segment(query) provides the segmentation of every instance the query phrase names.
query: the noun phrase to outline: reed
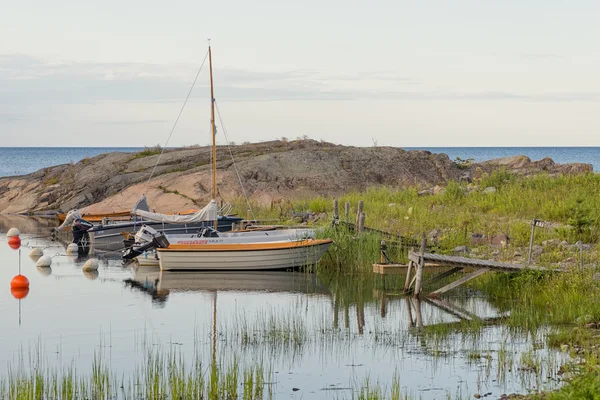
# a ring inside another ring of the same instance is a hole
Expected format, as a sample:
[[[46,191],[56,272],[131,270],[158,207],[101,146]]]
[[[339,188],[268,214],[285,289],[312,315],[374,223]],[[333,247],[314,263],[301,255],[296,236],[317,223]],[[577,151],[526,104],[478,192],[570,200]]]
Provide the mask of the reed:
[[[129,376],[119,375],[108,366],[105,359],[100,352],[95,353],[89,373],[82,373],[72,366],[66,367],[51,367],[46,363],[41,351],[36,351],[29,359],[29,363],[24,362],[25,358],[23,352],[18,355],[16,363],[9,364],[7,376],[0,377],[0,398],[9,400],[70,399],[137,399],[141,398],[151,400],[178,399],[239,399],[239,388],[243,390],[243,399],[264,399],[265,372],[261,364],[252,365],[241,367],[236,360],[213,360],[207,368],[203,367],[199,353],[194,354],[190,364],[186,364],[186,358],[179,350],[171,348],[166,351],[151,346],[145,349],[142,362],[137,365],[134,373]]]

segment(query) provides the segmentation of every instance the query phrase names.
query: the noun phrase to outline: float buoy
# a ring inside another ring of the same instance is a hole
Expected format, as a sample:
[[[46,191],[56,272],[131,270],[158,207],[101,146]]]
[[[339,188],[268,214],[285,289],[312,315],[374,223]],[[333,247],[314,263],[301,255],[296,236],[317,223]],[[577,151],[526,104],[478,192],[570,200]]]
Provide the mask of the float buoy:
[[[6,236],[9,238],[16,236],[20,236],[20,233],[18,229],[16,228],[10,228],[7,233]]]
[[[87,260],[84,264],[82,268],[83,271],[97,271],[98,269],[98,260],[94,258]]]
[[[68,255],[78,255],[78,245],[75,243],[71,243],[67,246],[66,253]]]
[[[52,260],[50,256],[44,255],[45,256],[41,256],[37,261],[36,266],[39,267],[50,267],[52,264]]]
[[[28,295],[29,291],[29,288],[11,288],[11,293],[14,298],[19,300],[24,298]]]
[[[43,250],[39,248],[33,248],[29,253],[29,257],[35,262],[36,262],[40,259],[39,258],[43,256]]]
[[[27,278],[23,275],[19,274],[20,275],[17,275],[12,279],[10,285],[12,290],[13,289],[20,289],[29,288],[29,282]]]
[[[19,236],[13,236],[8,239],[8,244],[11,248],[16,250],[20,248],[21,244],[21,240]]]
[[[83,274],[86,278],[90,280],[94,280],[98,278],[99,274],[97,270],[82,270]]]
[[[45,277],[50,276],[52,273],[52,268],[50,267],[36,267],[37,270],[40,274],[41,275]]]

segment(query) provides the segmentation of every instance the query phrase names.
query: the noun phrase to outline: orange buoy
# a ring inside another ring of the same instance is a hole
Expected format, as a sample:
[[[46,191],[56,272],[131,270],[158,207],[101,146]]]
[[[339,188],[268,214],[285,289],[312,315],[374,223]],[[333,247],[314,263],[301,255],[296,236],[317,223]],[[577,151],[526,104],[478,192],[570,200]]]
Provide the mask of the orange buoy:
[[[13,249],[19,249],[21,245],[21,240],[19,236],[13,236],[8,239],[8,245]]]
[[[29,288],[29,283],[28,279],[24,276],[20,274],[18,275],[17,275],[12,279],[10,285],[12,290],[13,289],[22,289]]]
[[[11,288],[11,293],[15,299],[22,299],[26,297],[27,296],[29,292],[29,288],[27,287],[25,288]]]

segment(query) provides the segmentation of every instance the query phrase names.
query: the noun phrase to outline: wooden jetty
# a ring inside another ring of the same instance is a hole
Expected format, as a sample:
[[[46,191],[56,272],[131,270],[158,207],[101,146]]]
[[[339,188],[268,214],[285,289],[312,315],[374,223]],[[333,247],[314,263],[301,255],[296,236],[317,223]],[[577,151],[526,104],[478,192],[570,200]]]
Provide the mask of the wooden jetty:
[[[429,285],[467,269],[470,271],[454,281],[427,294],[427,297],[434,298],[490,271],[515,272],[519,272],[525,270],[530,270],[554,272],[561,272],[564,270],[558,269],[551,269],[535,266],[506,263],[490,260],[484,260],[455,256],[448,256],[424,252],[423,244],[421,252],[409,251],[408,256],[409,261],[404,289],[405,293],[413,293],[415,297],[419,297],[421,293],[423,284],[423,267],[433,264],[437,266],[443,266],[450,267],[450,269],[440,273],[429,279],[426,283]],[[414,269],[414,276],[412,273]]]

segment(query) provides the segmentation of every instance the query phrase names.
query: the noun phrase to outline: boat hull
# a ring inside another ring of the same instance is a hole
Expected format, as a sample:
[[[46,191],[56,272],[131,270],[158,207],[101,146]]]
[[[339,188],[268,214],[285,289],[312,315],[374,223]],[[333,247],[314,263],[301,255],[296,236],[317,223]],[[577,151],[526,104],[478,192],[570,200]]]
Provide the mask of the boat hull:
[[[88,231],[90,238],[90,247],[95,251],[119,251],[125,248],[123,232],[126,232],[132,235],[144,225],[149,226],[157,230],[166,234],[192,234],[197,232],[201,227],[208,226],[213,226],[213,222],[207,221],[189,224],[171,224],[158,222],[142,221],[118,223],[102,226],[97,226]],[[239,222],[242,218],[234,217],[223,217],[218,220],[217,230],[222,231],[228,231],[232,229],[232,224]]]
[[[327,250],[332,243],[332,239],[314,239],[289,242],[257,243],[242,245],[237,244],[225,245],[172,245],[165,249],[157,249],[159,256],[160,270],[230,271],[275,270],[289,269],[316,264]]]

